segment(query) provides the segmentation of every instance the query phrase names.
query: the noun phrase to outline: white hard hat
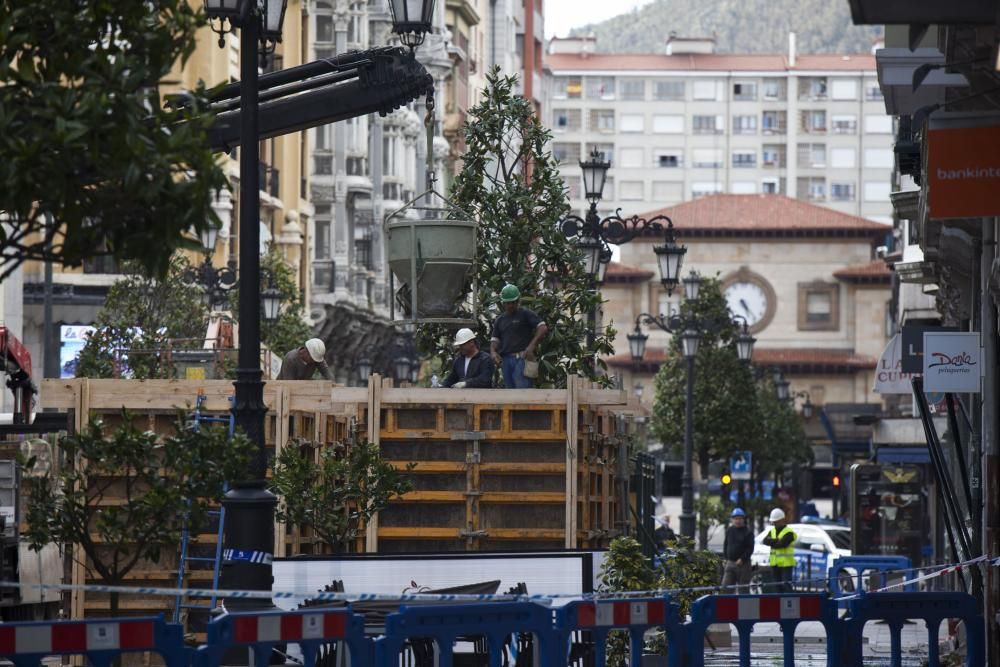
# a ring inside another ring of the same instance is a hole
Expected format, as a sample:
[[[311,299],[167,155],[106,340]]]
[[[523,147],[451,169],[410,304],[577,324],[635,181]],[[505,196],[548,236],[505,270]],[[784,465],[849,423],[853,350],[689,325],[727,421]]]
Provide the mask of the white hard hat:
[[[471,340],[475,339],[475,333],[469,328],[462,328],[456,333],[453,345],[457,347]]]
[[[780,508],[776,508],[771,511],[769,518],[769,522],[773,523],[785,519],[785,513]]]
[[[306,341],[305,347],[313,361],[318,363],[324,361],[326,352],[326,348],[324,343],[321,339],[313,338]]]

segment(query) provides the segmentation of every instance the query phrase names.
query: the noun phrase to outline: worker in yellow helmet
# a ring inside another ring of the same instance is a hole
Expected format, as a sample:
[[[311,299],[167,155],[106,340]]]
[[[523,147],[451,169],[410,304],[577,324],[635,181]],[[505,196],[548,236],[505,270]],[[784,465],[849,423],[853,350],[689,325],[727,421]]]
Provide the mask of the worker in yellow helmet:
[[[763,544],[770,547],[769,563],[777,592],[793,592],[792,581],[795,563],[794,552],[794,544],[797,538],[796,533],[787,524],[785,514],[780,508],[776,508],[771,511],[769,518],[772,527],[763,540]]]

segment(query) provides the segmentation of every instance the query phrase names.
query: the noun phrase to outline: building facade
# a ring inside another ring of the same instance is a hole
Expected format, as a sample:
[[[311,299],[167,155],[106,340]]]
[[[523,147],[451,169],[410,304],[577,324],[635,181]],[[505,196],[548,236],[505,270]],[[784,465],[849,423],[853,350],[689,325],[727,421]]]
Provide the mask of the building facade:
[[[613,171],[605,188],[601,212],[619,209],[631,213],[674,204],[710,194],[781,194],[845,213],[887,223],[891,222],[892,118],[885,113],[872,55],[797,55],[792,34],[788,55],[752,55],[714,54],[712,39],[669,39],[664,55],[596,54],[594,37],[551,40],[547,62],[549,90],[544,119],[553,132],[552,153],[562,164],[572,207],[584,207],[578,164],[595,149],[611,160]]]

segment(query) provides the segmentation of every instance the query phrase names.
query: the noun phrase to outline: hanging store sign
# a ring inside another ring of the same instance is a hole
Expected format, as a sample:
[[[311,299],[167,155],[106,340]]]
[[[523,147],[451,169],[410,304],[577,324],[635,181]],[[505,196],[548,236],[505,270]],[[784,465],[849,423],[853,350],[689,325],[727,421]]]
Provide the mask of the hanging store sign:
[[[882,354],[877,366],[873,391],[880,394],[910,394],[912,390],[911,379],[917,374],[903,371],[903,342],[901,334],[895,334],[889,342]]]
[[[924,350],[923,365],[924,387],[927,392],[938,392],[979,393],[981,384],[981,354],[979,333],[939,333],[931,332],[924,334]]]
[[[902,345],[900,350],[901,358],[901,371],[910,374],[919,374],[923,372],[924,342],[924,334],[928,332],[943,332],[958,331],[957,327],[940,327],[916,325],[903,325],[900,337]]]
[[[927,141],[927,201],[929,218],[934,219],[964,218],[1000,215],[1000,199],[996,195],[1000,188],[1000,126],[995,125],[976,127],[935,126],[932,122]]]

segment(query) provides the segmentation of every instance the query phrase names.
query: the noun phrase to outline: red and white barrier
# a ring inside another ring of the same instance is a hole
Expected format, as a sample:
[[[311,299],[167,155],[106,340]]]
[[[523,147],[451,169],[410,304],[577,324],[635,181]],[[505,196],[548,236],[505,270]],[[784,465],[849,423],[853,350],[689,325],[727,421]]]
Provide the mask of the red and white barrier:
[[[578,607],[578,621],[579,627],[616,627],[634,625],[651,625],[663,623],[665,616],[665,601],[660,600],[631,602],[626,601],[581,603]]]
[[[822,596],[796,596],[720,597],[715,599],[715,618],[717,622],[752,620],[767,621],[798,620],[819,620],[821,616],[821,604]]]
[[[137,650],[155,650],[154,625],[153,621],[116,621],[104,623],[58,623],[47,625],[0,626],[0,655],[29,654],[54,654],[74,652],[82,653],[96,651]]]
[[[256,616],[240,616],[234,619],[234,642],[243,644],[316,639],[343,639],[346,633],[347,623],[347,611],[295,614],[268,614]]]

